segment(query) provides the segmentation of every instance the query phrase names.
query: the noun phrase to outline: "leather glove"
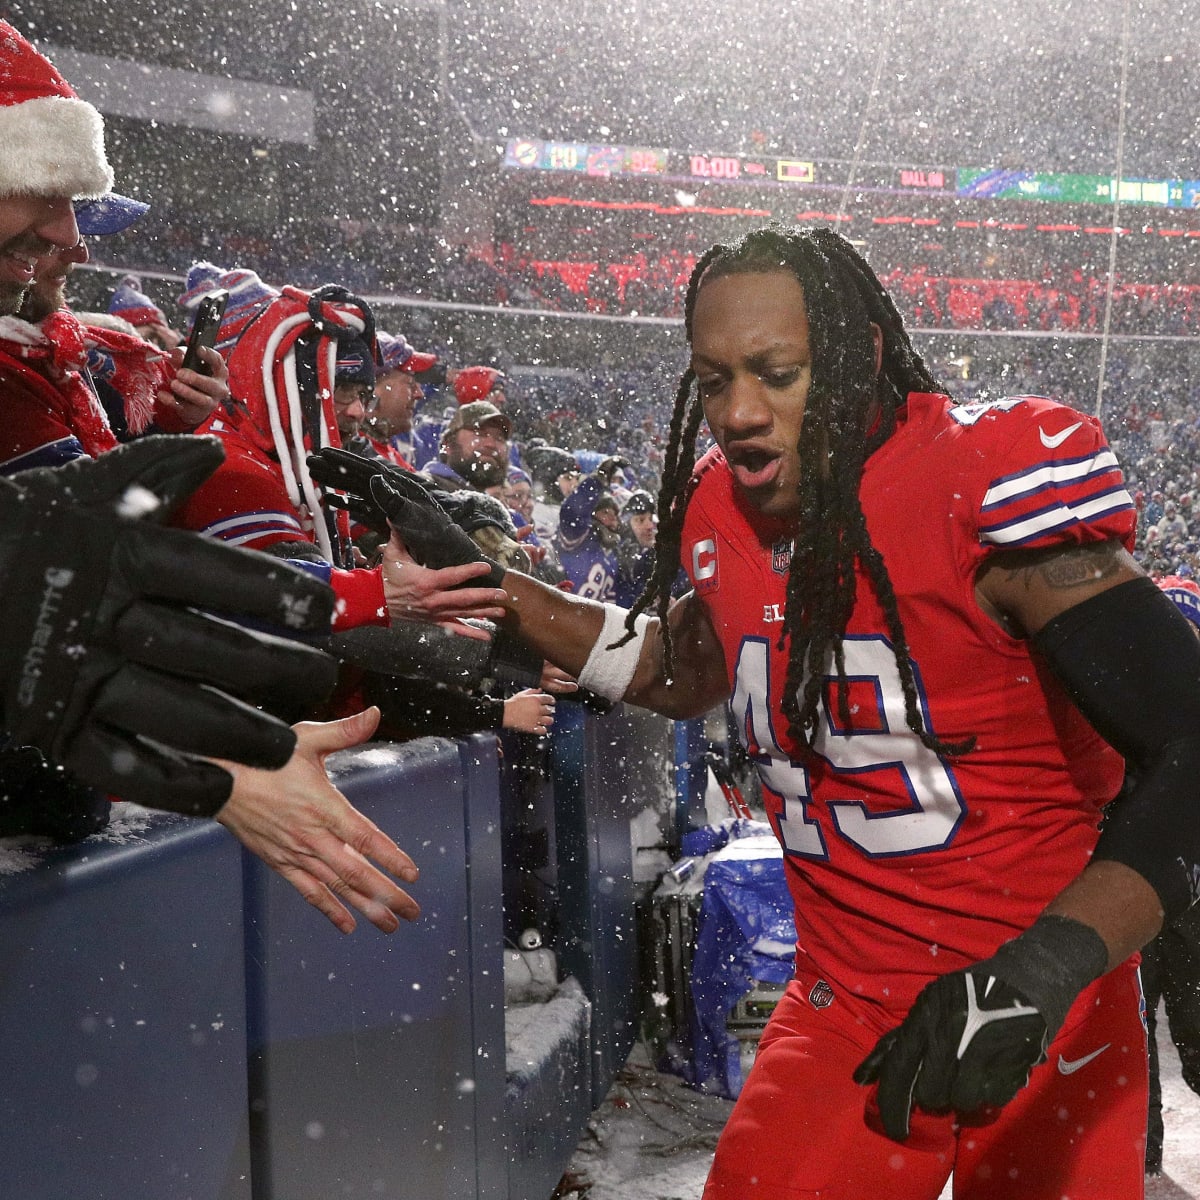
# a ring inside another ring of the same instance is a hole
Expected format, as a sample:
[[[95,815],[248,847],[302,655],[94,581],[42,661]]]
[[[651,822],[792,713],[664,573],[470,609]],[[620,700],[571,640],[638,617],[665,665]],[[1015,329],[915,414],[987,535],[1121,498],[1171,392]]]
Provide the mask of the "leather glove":
[[[505,569],[482,553],[468,534],[458,526],[424,481],[414,473],[378,460],[371,460],[334,448],[328,448],[308,456],[308,465],[313,478],[324,485],[346,491],[349,510],[356,519],[375,528],[381,520],[384,532],[393,526],[401,535],[407,548],[418,562],[427,567],[440,568],[474,562],[487,562],[491,568],[489,576],[469,580],[463,587],[500,586]]]
[[[853,1075],[858,1084],[878,1083],[878,1105],[885,1133],[901,1143],[908,1135],[913,1105],[937,1113],[968,1114],[986,1106],[1002,1107],[1027,1083],[1033,1067],[1045,1061],[1046,1052],[1079,992],[1107,969],[1107,949],[1099,934],[1085,924],[1063,916],[1043,916],[1025,933],[1001,946],[991,958],[933,981],[925,987],[900,1026],[884,1035]]]
[[[399,488],[410,486],[432,493],[433,485],[422,477],[377,457],[368,457],[339,448],[329,447],[308,455],[307,464],[312,478],[326,488],[337,489],[327,497],[332,506],[346,508],[354,519],[387,539],[391,532],[386,515],[369,494],[371,481],[378,476],[393,478]]]
[[[150,437],[93,460],[21,473],[0,484],[0,571],[9,583],[0,595],[0,668],[3,690],[3,723],[13,745],[30,745],[92,785],[141,804],[196,815],[213,815],[227,799],[233,782],[227,772],[192,755],[217,756],[271,769],[286,763],[296,738],[286,723],[250,706],[258,703],[276,711],[325,698],[335,682],[336,665],[330,657],[286,637],[257,632],[202,612],[200,607],[268,623],[287,633],[328,635],[334,596],[324,584],[274,559],[156,524],[218,468],[225,454],[216,438]]]

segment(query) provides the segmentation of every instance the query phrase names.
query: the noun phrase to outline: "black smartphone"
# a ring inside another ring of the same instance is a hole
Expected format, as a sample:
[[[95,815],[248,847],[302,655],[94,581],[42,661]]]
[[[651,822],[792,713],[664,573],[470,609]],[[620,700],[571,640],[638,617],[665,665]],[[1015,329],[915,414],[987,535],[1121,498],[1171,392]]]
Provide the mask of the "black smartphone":
[[[211,372],[199,355],[200,346],[211,347],[215,345],[229,296],[228,290],[218,289],[205,295],[198,306],[194,322],[187,343],[181,367],[207,375]]]

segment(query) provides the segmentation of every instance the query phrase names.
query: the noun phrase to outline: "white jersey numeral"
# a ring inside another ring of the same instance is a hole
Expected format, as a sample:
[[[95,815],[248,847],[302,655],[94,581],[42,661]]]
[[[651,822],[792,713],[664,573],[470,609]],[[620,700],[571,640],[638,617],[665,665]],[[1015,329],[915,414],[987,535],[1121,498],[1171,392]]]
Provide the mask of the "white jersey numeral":
[[[826,805],[837,834],[872,857],[904,855],[945,847],[951,842],[966,810],[951,765],[924,745],[906,726],[902,685],[890,642],[879,635],[848,637],[844,641],[846,672],[859,696],[875,694],[876,713],[856,715],[857,730],[838,731],[824,705],[813,749],[839,774],[858,777],[881,771],[897,772],[911,801],[908,806],[881,812],[856,799],[838,800],[831,795]],[[807,768],[790,760],[780,748],[770,707],[770,645],[763,637],[745,637],[741,643],[730,705],[739,734],[758,768],[764,788],[780,800],[779,834],[787,851],[810,858],[827,858],[824,830],[808,811],[813,801]],[[914,662],[923,717],[929,728],[919,672]]]

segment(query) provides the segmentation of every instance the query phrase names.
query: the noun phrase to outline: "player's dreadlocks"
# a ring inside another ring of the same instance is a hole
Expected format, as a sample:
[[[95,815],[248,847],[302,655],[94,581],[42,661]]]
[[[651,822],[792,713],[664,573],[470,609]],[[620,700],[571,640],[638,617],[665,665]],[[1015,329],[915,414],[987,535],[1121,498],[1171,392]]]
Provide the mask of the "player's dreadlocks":
[[[691,344],[696,299],[702,282],[733,274],[791,271],[802,287],[808,319],[812,357],[811,383],[798,447],[803,468],[799,486],[800,511],[789,576],[782,636],[790,640],[784,708],[793,736],[809,748],[817,732],[824,676],[831,658],[836,672],[839,715],[845,727],[852,725],[842,640],[856,597],[855,561],[860,562],[883,608],[904,693],[907,725],[927,747],[941,754],[963,754],[974,742],[945,744],[924,728],[907,642],[887,567],[870,540],[858,494],[864,462],[894,431],[897,408],[911,391],[943,392],[912,344],[893,302],[865,260],[845,239],[830,229],[771,225],[747,234],[732,245],[715,244],[697,263],[690,278],[685,301],[685,330]],[[694,483],[695,442],[704,414],[699,396],[693,393],[694,374],[689,366],[681,378],[673,411],[658,504],[659,527],[654,571],[628,619],[654,606],[661,621],[667,679],[673,672],[673,649],[667,619],[671,585],[677,573],[685,513]],[[877,377],[871,322],[883,332],[882,365]],[[875,400],[880,420],[870,428]]]

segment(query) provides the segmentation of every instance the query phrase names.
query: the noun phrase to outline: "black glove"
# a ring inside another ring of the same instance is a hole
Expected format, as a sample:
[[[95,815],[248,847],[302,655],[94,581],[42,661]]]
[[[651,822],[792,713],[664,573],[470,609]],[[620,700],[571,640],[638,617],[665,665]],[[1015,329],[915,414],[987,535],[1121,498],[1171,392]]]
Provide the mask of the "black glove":
[[[307,461],[312,478],[323,484],[346,492],[350,513],[375,529],[382,521],[382,532],[390,532],[389,526],[394,526],[417,562],[433,569],[473,562],[487,562],[492,569],[488,576],[473,579],[461,586],[474,587],[490,585],[499,587],[505,571],[503,567],[483,555],[468,534],[458,526],[427,485],[418,475],[377,459],[368,459],[334,448],[328,448],[309,456]]]
[[[418,562],[434,569],[474,562],[486,562],[491,569],[488,575],[471,579],[459,586],[472,587],[490,586],[501,587],[506,569],[482,553],[469,535],[454,522],[433,496],[419,485],[404,480],[396,481],[391,477],[377,476],[370,483],[370,495],[402,537],[405,545]]]
[[[370,482],[378,476],[389,477],[402,490],[410,486],[430,493],[434,486],[415,473],[405,470],[378,457],[366,457],[343,449],[331,447],[309,454],[307,463],[311,477],[322,486],[337,490],[345,495],[330,494],[327,498],[333,506],[346,508],[355,520],[387,538],[391,533],[386,514],[371,497]]]
[[[878,1083],[878,1104],[885,1133],[899,1143],[908,1137],[911,1112],[914,1105],[936,1113],[968,1114],[986,1106],[1001,1107],[1027,1083],[1032,1068],[1045,1060],[1046,1052],[1079,992],[1107,969],[1107,948],[1097,932],[1080,922],[1061,916],[1043,916],[1028,931],[1004,945],[989,959],[935,980],[923,989],[902,1025],[884,1035],[853,1075],[858,1084]]]
[[[284,765],[294,749],[295,737],[287,725],[226,693],[275,710],[325,698],[335,682],[336,665],[327,655],[286,638],[256,632],[198,611],[200,606],[271,624],[288,633],[329,635],[333,598],[327,586],[279,561],[156,524],[219,467],[224,453],[216,438],[150,437],[92,460],[22,473],[0,483],[0,569],[7,583],[0,597],[0,668],[3,685],[3,723],[13,745],[31,745],[90,784],[144,805],[197,815],[212,815],[228,798],[232,780],[226,771],[189,755],[217,756],[271,769]]]

